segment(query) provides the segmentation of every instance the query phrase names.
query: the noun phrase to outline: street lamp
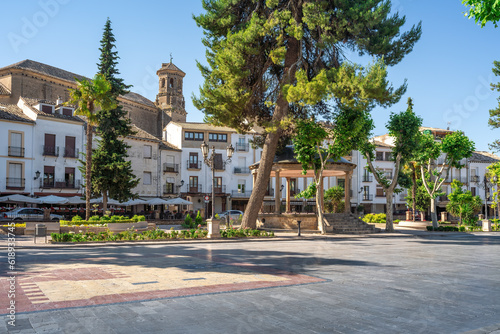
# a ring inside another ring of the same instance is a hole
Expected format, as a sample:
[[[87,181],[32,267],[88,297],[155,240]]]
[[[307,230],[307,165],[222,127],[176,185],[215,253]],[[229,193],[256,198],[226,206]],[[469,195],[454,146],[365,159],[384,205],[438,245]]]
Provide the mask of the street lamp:
[[[212,146],[212,152],[209,157],[209,146],[205,141],[201,145],[201,149],[203,156],[205,164],[211,169],[212,173],[212,214],[211,218],[213,219],[215,216],[215,166],[214,162],[216,154],[215,151],[215,146]],[[227,164],[231,162],[231,159],[234,152],[234,149],[232,145],[230,145],[226,148],[227,154],[227,160],[222,160],[222,166],[219,167],[223,168]]]
[[[485,174],[482,181],[474,181],[475,184],[485,191],[484,193],[485,197],[484,201],[485,201],[485,218],[487,221],[488,217],[487,213],[488,211],[488,207],[487,203],[488,199],[488,189],[493,185],[487,178]],[[496,176],[494,176],[492,180],[496,183]]]

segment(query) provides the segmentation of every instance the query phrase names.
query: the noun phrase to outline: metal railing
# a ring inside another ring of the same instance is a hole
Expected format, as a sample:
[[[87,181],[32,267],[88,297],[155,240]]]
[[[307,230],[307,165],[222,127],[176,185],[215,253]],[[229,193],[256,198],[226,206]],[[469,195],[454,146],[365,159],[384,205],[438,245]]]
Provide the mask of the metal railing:
[[[249,144],[247,143],[236,143],[236,151],[243,152],[248,152],[249,150]]]
[[[179,164],[168,163],[164,163],[163,166],[163,172],[178,173],[179,171]]]
[[[79,149],[77,148],[76,150],[74,149],[65,148],[64,153],[64,157],[67,158],[78,158],[79,156]]]
[[[226,185],[221,185],[219,186],[214,186],[216,187],[211,186],[210,188],[210,192],[212,192],[212,188],[214,189],[216,194],[225,193],[226,193]]]
[[[8,146],[8,156],[19,157],[24,157],[25,153],[25,148],[21,147]]]
[[[235,197],[239,197],[246,198],[251,196],[252,190],[246,191],[236,190],[232,190],[231,195],[233,198]]]
[[[362,182],[372,182],[373,180],[373,176],[371,175],[363,175],[362,178]]]
[[[187,189],[188,193],[201,193],[202,191],[202,186],[201,184],[197,185],[192,185],[188,184]]]
[[[172,182],[171,184],[164,184],[163,187],[163,194],[174,194],[176,193],[175,190],[176,187],[175,186]]]
[[[188,159],[187,164],[187,169],[201,169],[201,162],[190,162]]]
[[[53,146],[48,146],[44,145],[43,148],[43,155],[48,156],[59,156],[59,147]]]
[[[58,179],[54,181],[44,180],[45,179],[40,179],[40,188],[48,188],[69,189],[76,189],[80,188],[80,180],[74,180],[73,182],[67,181],[69,180]]]
[[[373,201],[373,194],[364,194],[362,198],[363,201]]]
[[[250,173],[250,169],[247,167],[234,167],[234,174],[248,174]]]
[[[6,188],[9,189],[17,189],[24,188],[25,186],[25,178],[15,178],[7,177],[6,180]]]

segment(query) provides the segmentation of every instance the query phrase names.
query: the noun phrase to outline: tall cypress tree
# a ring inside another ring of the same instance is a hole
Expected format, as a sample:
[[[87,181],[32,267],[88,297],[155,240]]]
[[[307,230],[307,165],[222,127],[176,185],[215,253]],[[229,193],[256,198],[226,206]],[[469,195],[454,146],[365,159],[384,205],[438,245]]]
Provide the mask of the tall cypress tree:
[[[98,124],[97,132],[101,138],[98,142],[98,146],[93,155],[92,176],[92,186],[94,193],[103,194],[103,211],[107,210],[107,204],[108,196],[120,201],[125,201],[130,198],[136,198],[137,194],[132,192],[139,182],[132,170],[131,161],[125,161],[128,156],[127,150],[130,146],[125,143],[123,138],[133,133],[130,120],[125,117],[126,111],[118,103],[118,97],[127,93],[131,85],[125,85],[122,79],[117,77],[119,73],[117,67],[119,57],[115,48],[115,39],[111,27],[111,22],[108,17],[105,25],[100,49],[101,53],[98,64],[98,73],[102,73],[111,84],[111,93],[118,106],[114,109],[103,109],[98,112]]]

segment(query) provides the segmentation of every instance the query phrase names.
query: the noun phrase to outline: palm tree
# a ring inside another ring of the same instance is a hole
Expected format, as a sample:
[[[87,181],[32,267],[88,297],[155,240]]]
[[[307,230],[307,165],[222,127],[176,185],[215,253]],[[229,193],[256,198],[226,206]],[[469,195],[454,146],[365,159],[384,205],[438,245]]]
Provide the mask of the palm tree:
[[[86,193],[86,220],[89,220],[91,208],[90,204],[91,192],[92,141],[92,134],[93,128],[98,122],[96,112],[96,108],[105,109],[112,109],[116,107],[111,90],[111,85],[102,74],[96,74],[92,80],[85,79],[81,80],[76,79],[78,88],[69,90],[70,94],[70,99],[66,104],[76,105],[75,114],[85,116],[87,122],[86,133],[87,140],[86,151],[86,171],[85,175],[86,179],[85,183]]]

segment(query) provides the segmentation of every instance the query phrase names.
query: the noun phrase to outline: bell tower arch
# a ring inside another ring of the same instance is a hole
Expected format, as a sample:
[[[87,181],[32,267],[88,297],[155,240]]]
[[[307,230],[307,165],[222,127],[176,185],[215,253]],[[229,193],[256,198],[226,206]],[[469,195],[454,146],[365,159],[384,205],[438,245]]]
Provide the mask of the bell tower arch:
[[[157,72],[159,79],[159,92],[156,98],[156,104],[162,113],[161,121],[162,125],[162,129],[171,121],[182,122],[186,122],[185,100],[183,94],[183,80],[185,73],[172,63],[172,57],[169,63],[162,63],[162,67]]]

